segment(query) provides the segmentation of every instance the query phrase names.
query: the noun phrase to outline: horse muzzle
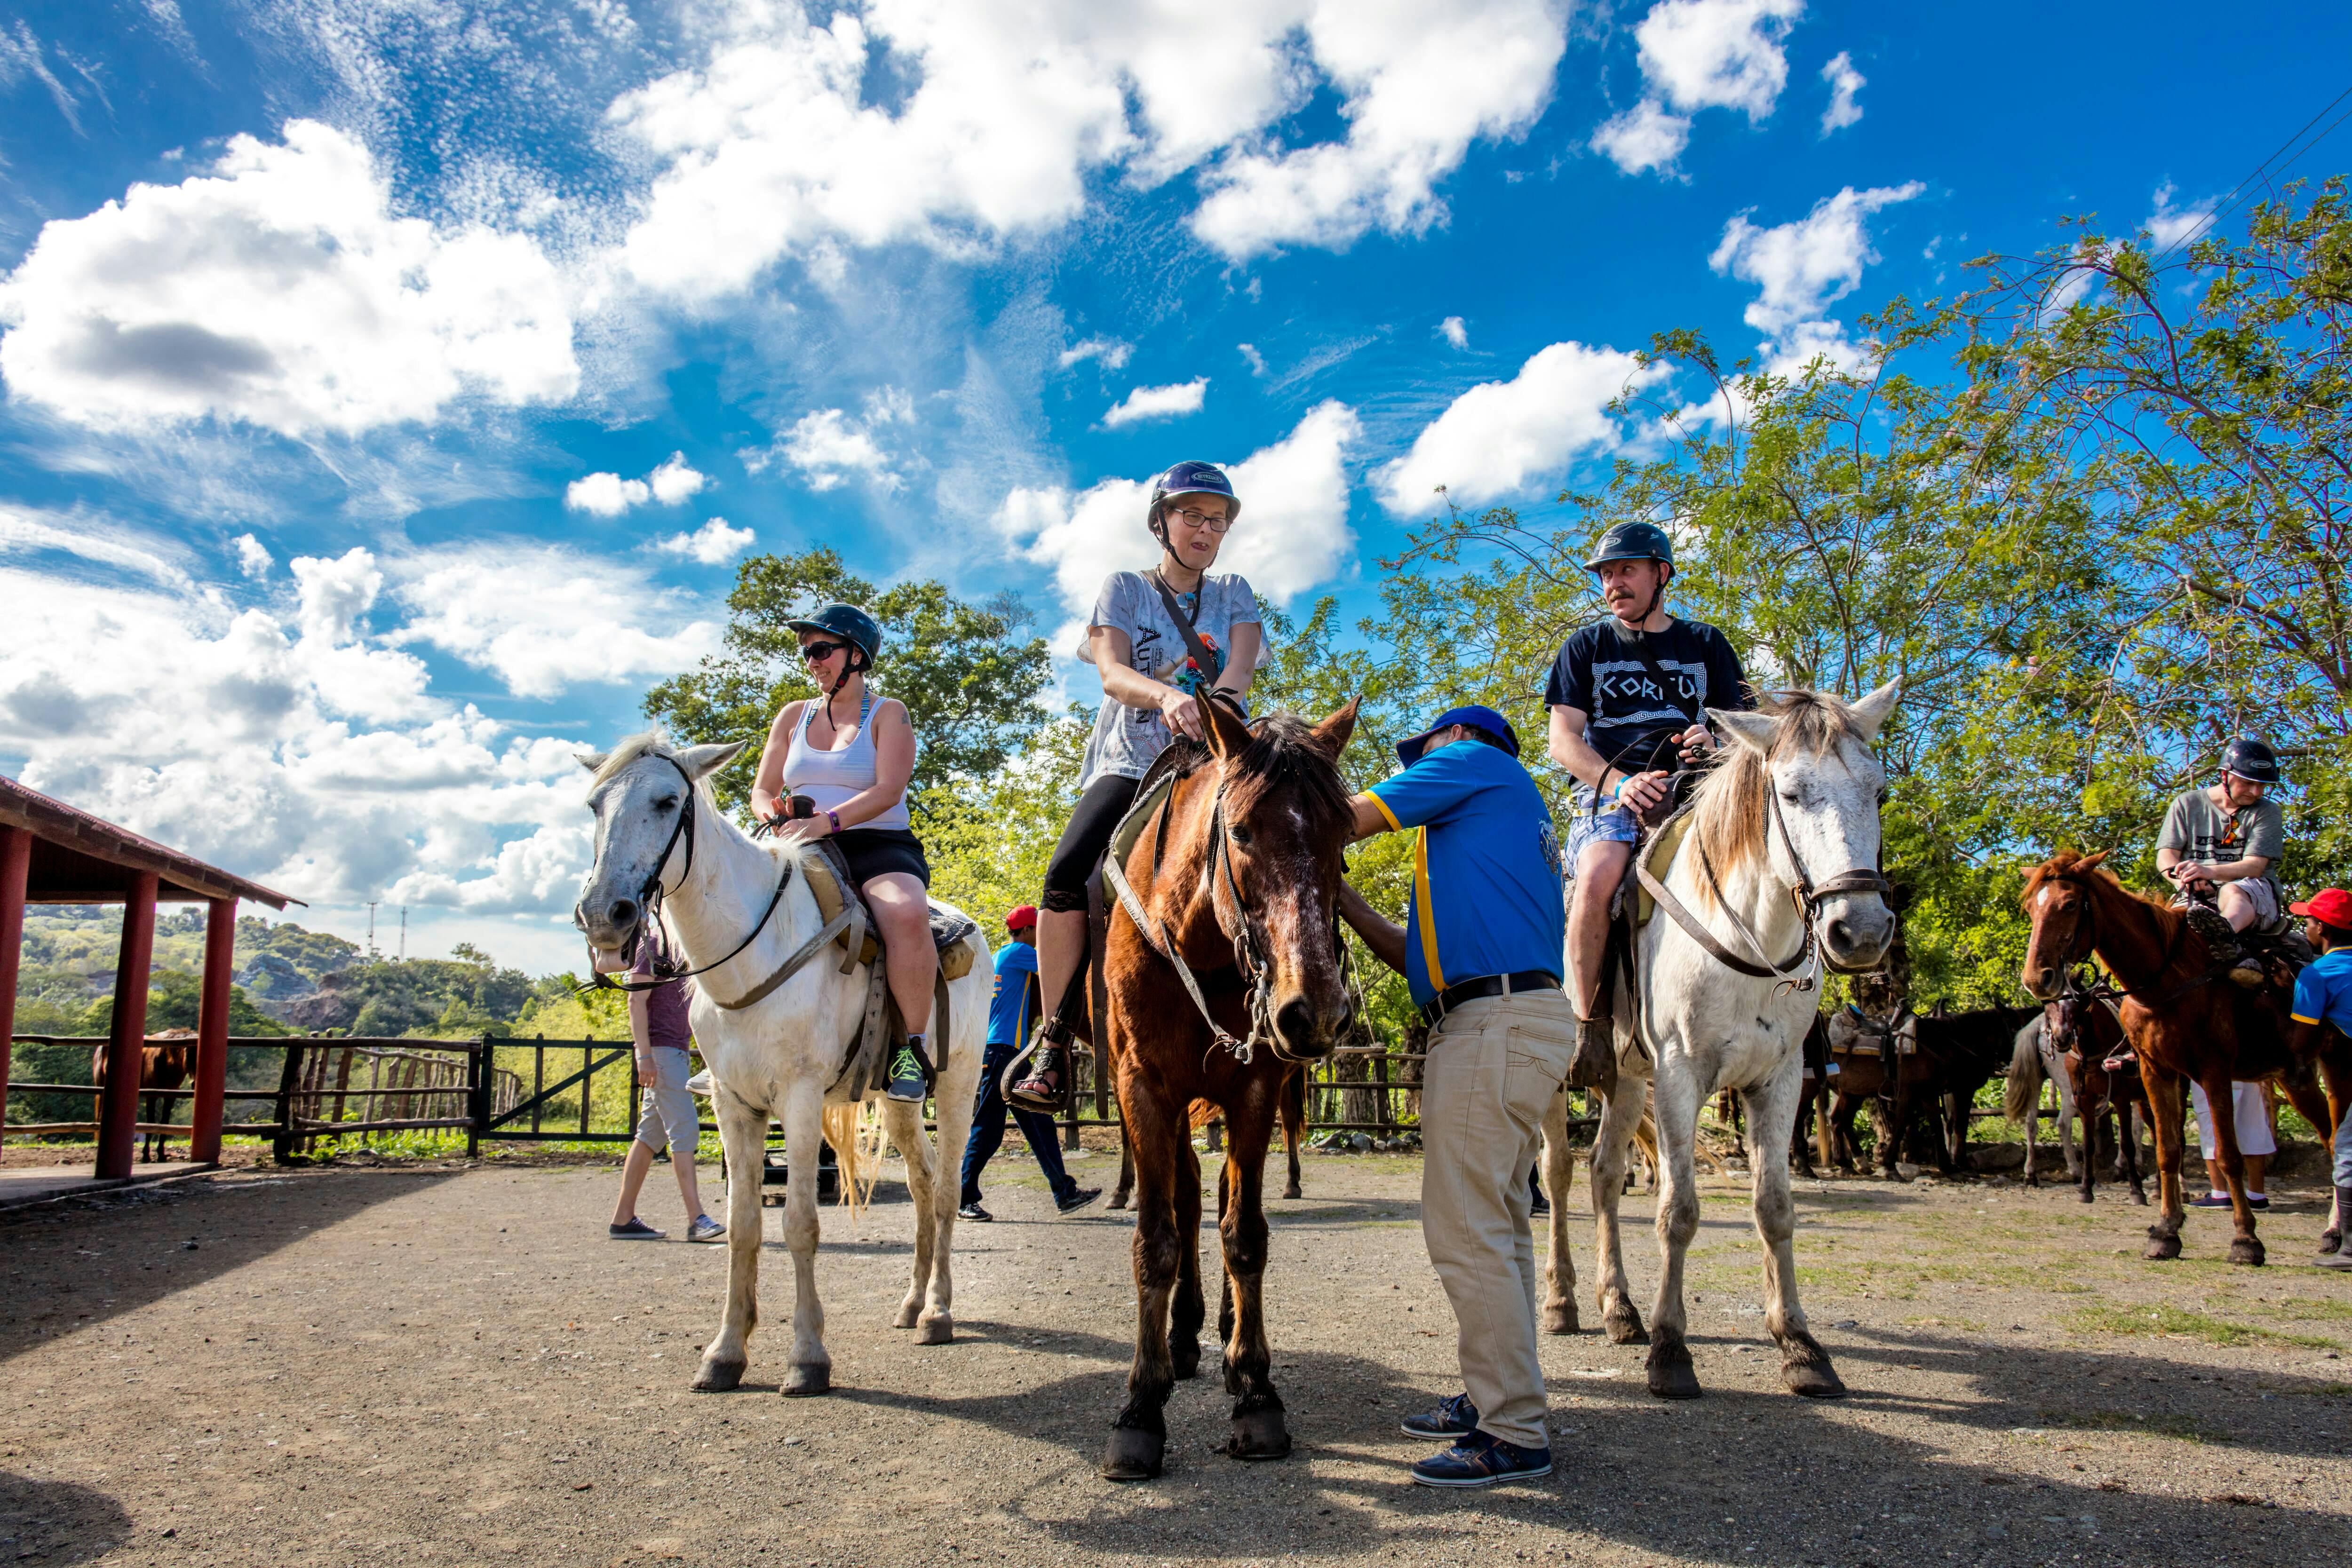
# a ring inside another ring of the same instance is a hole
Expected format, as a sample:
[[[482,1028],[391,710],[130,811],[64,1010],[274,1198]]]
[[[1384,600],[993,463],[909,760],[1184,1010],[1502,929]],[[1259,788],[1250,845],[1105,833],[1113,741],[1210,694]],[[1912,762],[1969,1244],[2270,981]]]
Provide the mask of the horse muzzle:
[[[1895,916],[1883,899],[1874,894],[1865,904],[1859,895],[1837,896],[1826,902],[1836,908],[1824,911],[1816,923],[1816,932],[1822,961],[1829,969],[1848,975],[1874,971],[1883,963],[1893,943],[1896,929]]]
[[[1318,1008],[1302,995],[1293,997],[1275,1009],[1269,1044],[1279,1058],[1295,1063],[1324,1060],[1334,1053],[1353,1024],[1353,1004],[1343,997],[1334,1007]]]

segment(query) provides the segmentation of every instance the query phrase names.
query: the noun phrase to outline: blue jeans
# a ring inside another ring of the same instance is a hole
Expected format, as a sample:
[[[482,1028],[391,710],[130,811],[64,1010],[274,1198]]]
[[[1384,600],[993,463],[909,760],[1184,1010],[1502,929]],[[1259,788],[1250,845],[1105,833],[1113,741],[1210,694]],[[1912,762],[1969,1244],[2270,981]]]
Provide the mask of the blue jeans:
[[[1076,1189],[1076,1183],[1066,1171],[1057,1142],[1055,1124],[1048,1114],[1010,1107],[1000,1091],[1002,1074],[1022,1048],[1018,1041],[988,1044],[971,1131],[961,1166],[960,1203],[969,1205],[981,1202],[980,1175],[1002,1145],[1008,1111],[1019,1126],[1048,1182],[1056,1202],[1066,1201]]]

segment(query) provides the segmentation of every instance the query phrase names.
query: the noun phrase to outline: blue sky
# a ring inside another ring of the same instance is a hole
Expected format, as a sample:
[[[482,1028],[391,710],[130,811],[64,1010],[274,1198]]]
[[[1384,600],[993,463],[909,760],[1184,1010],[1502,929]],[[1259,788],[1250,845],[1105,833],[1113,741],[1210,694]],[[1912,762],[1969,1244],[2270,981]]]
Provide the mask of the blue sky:
[[[572,961],[567,911],[587,852],[572,750],[633,728],[641,691],[712,647],[740,555],[830,544],[875,579],[935,574],[966,593],[1020,592],[1062,647],[1103,571],[1146,559],[1140,486],[1178,457],[1237,463],[1247,512],[1227,554],[1271,599],[1371,606],[1379,566],[1444,482],[1460,497],[1543,506],[1566,476],[1633,436],[1601,411],[1652,332],[1688,325],[1769,362],[1851,352],[1860,313],[1959,286],[1962,258],[2056,244],[2065,214],[2177,233],[2346,88],[2352,16],[2333,8],[2140,7],[2126,28],[2088,8],[1682,0],[1601,8],[1541,0],[1267,0],[429,4],[41,0],[0,21],[0,770],[310,899],[312,924],[356,934],[368,898],[410,906],[412,952],[468,939],[534,968]],[[2341,168],[2339,138],[2292,172]]]

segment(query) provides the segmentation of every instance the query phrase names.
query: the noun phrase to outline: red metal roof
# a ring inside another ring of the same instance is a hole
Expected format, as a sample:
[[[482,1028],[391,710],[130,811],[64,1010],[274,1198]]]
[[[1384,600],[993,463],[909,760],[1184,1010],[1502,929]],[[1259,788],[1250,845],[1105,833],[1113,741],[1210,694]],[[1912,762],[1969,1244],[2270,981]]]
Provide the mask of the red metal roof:
[[[236,898],[259,902],[279,909],[297,900],[185,854],[0,776],[0,824],[26,829],[34,838],[27,887],[29,903],[101,903],[117,901],[128,893],[131,873],[151,871],[158,874],[163,900]]]

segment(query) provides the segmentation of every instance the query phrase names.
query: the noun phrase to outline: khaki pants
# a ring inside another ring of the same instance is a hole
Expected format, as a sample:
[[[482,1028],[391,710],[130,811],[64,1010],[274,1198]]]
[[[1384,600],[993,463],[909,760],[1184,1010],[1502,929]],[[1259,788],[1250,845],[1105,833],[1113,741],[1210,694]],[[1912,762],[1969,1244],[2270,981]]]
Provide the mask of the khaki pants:
[[[1429,1037],[1423,1088],[1423,1214],[1426,1247],[1457,1319],[1458,1352],[1465,1387],[1479,1412],[1481,1430],[1520,1448],[1548,1449],[1547,1396],[1538,1354],[1538,1274],[1533,1253],[1528,1176],[1538,1148],[1542,1116],[1564,1079],[1574,1051],[1575,1015],[1561,990],[1544,989],[1473,1001],[1448,1013]]]

